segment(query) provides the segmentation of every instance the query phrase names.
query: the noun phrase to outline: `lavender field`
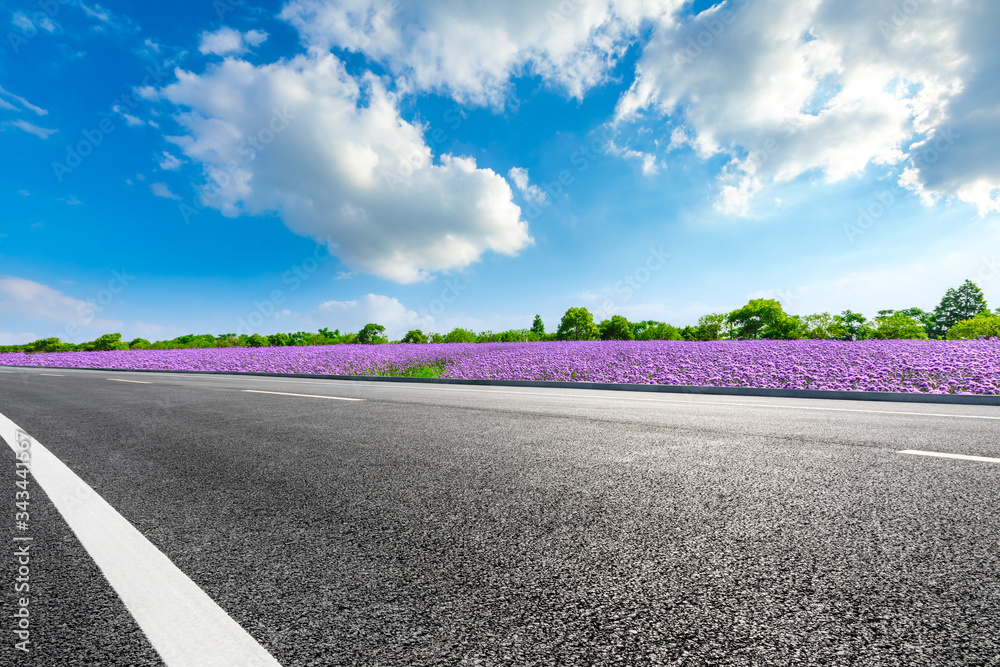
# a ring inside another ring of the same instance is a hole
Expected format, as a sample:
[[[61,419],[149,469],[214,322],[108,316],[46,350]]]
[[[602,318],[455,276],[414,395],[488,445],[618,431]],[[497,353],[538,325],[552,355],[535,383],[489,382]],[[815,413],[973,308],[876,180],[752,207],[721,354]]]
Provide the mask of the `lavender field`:
[[[821,340],[685,342],[669,341],[624,342],[616,341],[406,345],[330,345],[326,346],[113,351],[24,354],[0,354],[0,364],[17,366],[286,373],[379,376],[410,376],[467,379],[571,381],[589,382],[925,393],[1000,394],[1000,340],[965,341],[874,340],[850,342]]]

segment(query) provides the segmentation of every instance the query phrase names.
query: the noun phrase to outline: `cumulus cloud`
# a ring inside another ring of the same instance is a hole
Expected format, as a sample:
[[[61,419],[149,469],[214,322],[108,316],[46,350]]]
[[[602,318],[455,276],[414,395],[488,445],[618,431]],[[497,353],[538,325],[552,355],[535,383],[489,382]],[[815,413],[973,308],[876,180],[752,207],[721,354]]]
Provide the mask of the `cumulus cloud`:
[[[510,0],[500,3],[471,3],[460,0],[434,0],[389,4],[376,0],[291,0],[280,15],[298,29],[307,46],[324,50],[336,47],[358,52],[385,64],[394,74],[416,89],[438,91],[464,102],[503,107],[511,78],[523,74],[537,74],[578,98],[605,79],[636,37],[644,20],[674,11],[685,4],[685,0],[613,0],[609,2],[582,0],[545,5],[532,0]]]
[[[386,327],[386,335],[391,339],[400,339],[409,330],[420,329],[426,332],[433,331],[435,325],[433,316],[419,314],[415,311],[408,309],[395,298],[370,293],[358,299],[343,301],[330,300],[322,304],[311,314],[311,318],[326,327],[338,329],[342,332],[358,332],[366,323],[377,323]]]
[[[490,169],[479,168],[473,158],[447,154],[435,157],[423,136],[423,128],[401,119],[394,96],[374,77],[353,78],[334,55],[313,53],[258,67],[235,58],[211,65],[202,75],[179,71],[177,81],[160,90],[160,96],[180,108],[175,117],[185,133],[171,139],[189,159],[202,165],[212,187],[202,200],[228,216],[278,213],[293,231],[317,239],[334,239],[333,251],[349,268],[404,283],[427,279],[431,273],[466,267],[488,251],[511,255],[533,242],[506,180]]]
[[[251,30],[244,33],[228,27],[223,27],[214,32],[203,32],[200,37],[199,51],[203,54],[226,55],[241,54],[262,43],[268,38],[267,33],[256,30]]]
[[[904,182],[915,190],[924,189],[928,198],[956,196],[977,205],[982,213],[999,209],[1000,137],[994,130],[1000,107],[1000,90],[994,85],[1000,69],[1000,53],[990,27],[1000,22],[1000,5],[961,0],[940,3],[855,0],[831,1],[740,0],[719,4],[688,20],[659,22],[640,58],[634,83],[619,102],[616,115],[619,124],[642,119],[646,114],[665,115],[676,123],[670,146],[691,145],[703,157],[722,153],[731,159],[721,175],[719,208],[729,213],[745,213],[756,194],[767,185],[789,181],[812,170],[834,181],[863,172],[870,164],[910,171]],[[961,138],[951,144],[946,143],[949,130]]]
[[[545,204],[547,201],[547,195],[542,189],[535,185],[530,184],[527,170],[523,168],[516,167],[509,169],[508,176],[527,201],[539,204]]]

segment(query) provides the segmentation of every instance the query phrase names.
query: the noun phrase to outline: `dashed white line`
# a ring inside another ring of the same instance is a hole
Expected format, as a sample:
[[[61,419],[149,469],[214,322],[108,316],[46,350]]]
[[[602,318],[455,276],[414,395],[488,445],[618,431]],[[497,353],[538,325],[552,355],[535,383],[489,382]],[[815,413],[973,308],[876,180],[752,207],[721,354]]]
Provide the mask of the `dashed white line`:
[[[300,394],[296,393],[278,392],[255,390],[241,390],[246,393],[252,393],[269,394],[289,396],[300,397],[318,398],[323,399],[347,401],[363,401],[367,399],[338,397],[332,396]]]
[[[123,379],[111,378],[107,378],[108,382],[109,381],[123,382],[130,383],[151,384],[153,382],[147,381],[140,381]]]
[[[667,404],[733,406],[775,409],[803,410],[933,417],[965,419],[1000,420],[1000,416],[921,412],[859,409],[733,401],[687,400],[663,397],[641,397],[632,392],[612,391],[597,389],[578,390],[580,394],[551,393],[511,390],[504,387],[485,388],[445,386],[429,384],[383,383],[359,381],[367,388],[413,389],[420,391],[435,390],[445,392],[469,392],[499,394],[513,394],[555,398],[618,400],[661,403]],[[249,376],[245,377],[221,375],[215,376],[190,376],[182,376],[189,379],[228,381],[235,379],[254,382],[292,384],[306,384],[327,383],[342,387],[347,382],[357,387],[360,382],[334,379],[284,379]],[[301,394],[285,394],[286,395],[325,398],[331,397]],[[591,391],[603,391],[600,395],[583,393]],[[270,392],[258,391],[257,393],[284,394],[284,392]],[[711,394],[689,394],[693,397],[707,396]],[[839,399],[812,399],[814,400],[855,400],[857,399]],[[366,400],[342,398],[341,400]]]
[[[54,455],[5,416],[0,413],[0,435],[18,455],[19,460],[29,457],[31,477],[43,489],[107,579],[165,663],[171,667],[230,665],[252,665],[256,667],[281,667],[278,662],[202,590],[96,492]]]
[[[1000,463],[1000,458],[967,455],[916,450],[899,450],[898,454],[914,455],[943,458],[964,460],[995,463]]]
[[[65,375],[59,374],[40,373],[37,375],[56,377],[65,377]]]

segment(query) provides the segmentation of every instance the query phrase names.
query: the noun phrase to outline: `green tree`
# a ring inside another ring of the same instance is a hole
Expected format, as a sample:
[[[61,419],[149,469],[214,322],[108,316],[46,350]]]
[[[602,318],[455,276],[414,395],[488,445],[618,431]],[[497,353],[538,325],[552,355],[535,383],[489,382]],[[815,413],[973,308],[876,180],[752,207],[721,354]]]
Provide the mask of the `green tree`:
[[[734,328],[733,335],[739,339],[788,339],[797,337],[800,324],[799,320],[786,315],[778,301],[771,299],[753,299],[740,309],[730,312],[725,321]]]
[[[681,330],[669,324],[660,322],[652,322],[652,324],[646,322],[641,332],[637,332],[636,339],[645,341],[652,340],[685,340]]]
[[[129,342],[128,345],[129,349],[149,349],[151,344],[148,340],[141,338],[136,338]]]
[[[544,336],[545,332],[544,324],[540,315],[536,314],[533,323],[531,327],[531,332],[539,337]]]
[[[904,312],[900,311],[877,317],[874,326],[871,330],[871,337],[877,339],[927,339],[928,336],[922,325]]]
[[[266,347],[268,344],[268,339],[261,335],[255,333],[247,338],[246,344],[251,347]]]
[[[383,336],[385,331],[385,327],[376,323],[368,323],[357,334],[354,341],[359,344],[379,344],[387,342],[387,338]]]
[[[934,314],[926,311],[918,307],[912,307],[900,311],[908,316],[929,332],[934,323]]]
[[[635,322],[631,323],[634,335],[636,340],[643,340],[642,335],[646,330],[659,324],[659,322],[652,320],[645,320],[643,321]]]
[[[424,344],[428,342],[428,338],[419,328],[406,333],[401,342],[403,343]]]
[[[513,329],[499,333],[499,342],[528,342],[537,339],[539,335],[531,330],[523,329]]]
[[[87,350],[96,351],[107,351],[128,349],[128,344],[122,341],[120,332],[112,334],[105,334],[90,342],[83,344]]]
[[[267,337],[269,346],[288,346],[292,344],[290,335],[283,333],[275,333]]]
[[[556,336],[558,340],[594,340],[600,337],[600,331],[594,323],[592,314],[585,308],[569,308],[562,318]]]
[[[988,310],[987,304],[980,288],[967,279],[959,288],[950,288],[934,311],[933,320],[927,331],[931,337],[940,338],[944,337],[949,329],[961,321],[971,319],[982,312]]]
[[[986,310],[972,318],[958,322],[948,330],[946,336],[947,340],[973,339],[982,337],[989,338],[1000,338],[1000,311],[995,315]]]
[[[726,337],[728,326],[725,314],[711,314],[700,317],[697,326],[687,326],[682,329],[680,333],[683,340],[694,341],[715,341]]]
[[[801,331],[802,337],[812,339],[838,339],[845,335],[846,331],[846,327],[835,318],[828,313],[825,312],[817,314],[809,315],[801,318]]]
[[[469,330],[460,328],[455,328],[444,337],[444,342],[449,343],[475,343],[477,340],[477,335],[473,332]]]
[[[867,319],[864,315],[849,310],[845,310],[839,315],[834,316],[835,324],[843,329],[839,339],[849,341],[867,339],[870,335],[870,327]]]
[[[71,344],[65,343],[58,338],[50,338],[37,340],[24,346],[25,353],[45,353],[69,351],[76,347]]]
[[[598,326],[601,340],[635,340],[635,334],[632,326],[625,317],[618,315],[614,315],[608,320],[602,321]]]

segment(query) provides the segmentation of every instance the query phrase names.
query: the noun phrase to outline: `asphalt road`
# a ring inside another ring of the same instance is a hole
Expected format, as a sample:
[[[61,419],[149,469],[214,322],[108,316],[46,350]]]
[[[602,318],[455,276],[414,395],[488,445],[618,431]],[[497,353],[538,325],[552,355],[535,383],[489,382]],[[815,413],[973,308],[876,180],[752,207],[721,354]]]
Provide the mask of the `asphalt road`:
[[[1000,458],[1000,409],[993,407],[650,394],[102,372],[0,369],[0,411],[62,460],[200,587],[282,665],[1000,665],[1000,463],[899,454],[909,449]],[[32,496],[32,651],[14,650],[16,560],[12,556],[15,453],[3,446],[0,486],[11,516],[4,521],[2,665],[163,665],[143,631],[47,497]]]

